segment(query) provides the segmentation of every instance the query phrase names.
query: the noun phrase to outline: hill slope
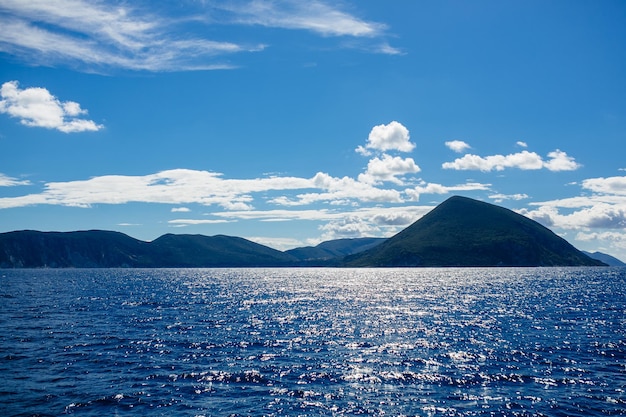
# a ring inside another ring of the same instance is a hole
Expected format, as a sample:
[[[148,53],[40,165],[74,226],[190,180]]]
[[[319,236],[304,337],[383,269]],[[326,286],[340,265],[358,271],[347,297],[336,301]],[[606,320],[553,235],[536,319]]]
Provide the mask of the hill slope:
[[[603,253],[597,251],[592,253],[585,251],[581,251],[586,255],[593,259],[598,260],[610,266],[626,266],[626,264],[620,260],[610,255]]]
[[[195,235],[182,235],[166,234],[151,242],[151,249],[158,258],[161,264],[171,267],[226,267],[235,266],[240,267],[279,266],[288,265],[294,262],[295,258],[285,253],[250,241],[242,238],[220,235],[213,236]]]
[[[73,267],[77,268],[124,267],[220,267],[281,266],[291,264],[297,260],[292,256],[242,238],[225,236],[179,235],[164,235],[152,242],[144,242],[117,232],[91,230],[93,231],[58,232],[19,231],[0,234],[0,268],[38,268],[45,267],[58,268]]]
[[[417,266],[430,267],[453,266],[582,266],[603,265],[603,263],[588,257],[545,227],[534,221],[505,208],[463,197],[455,196],[445,201],[419,220],[398,234],[372,249],[346,258],[344,262],[345,266],[361,267],[370,266]]]
[[[133,267],[154,266],[148,243],[140,241],[118,232],[93,230],[89,231],[65,232],[43,232],[26,230],[4,233],[0,233],[0,267],[6,268],[71,267]]]
[[[350,239],[341,239],[326,241],[321,243],[316,246],[301,247],[288,250],[284,252],[289,254],[301,261],[310,262],[335,260],[340,259],[348,255],[355,254],[374,247],[386,240],[385,238],[354,238]]]

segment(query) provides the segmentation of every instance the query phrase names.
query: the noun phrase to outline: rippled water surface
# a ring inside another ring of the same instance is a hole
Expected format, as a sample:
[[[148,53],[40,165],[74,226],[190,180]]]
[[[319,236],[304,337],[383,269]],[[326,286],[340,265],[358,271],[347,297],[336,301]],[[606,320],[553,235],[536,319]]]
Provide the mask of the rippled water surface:
[[[0,408],[4,415],[75,415],[279,416],[283,415],[498,416],[577,416],[625,414],[626,401],[626,268],[550,268],[546,269],[180,269],[158,270],[0,270]]]

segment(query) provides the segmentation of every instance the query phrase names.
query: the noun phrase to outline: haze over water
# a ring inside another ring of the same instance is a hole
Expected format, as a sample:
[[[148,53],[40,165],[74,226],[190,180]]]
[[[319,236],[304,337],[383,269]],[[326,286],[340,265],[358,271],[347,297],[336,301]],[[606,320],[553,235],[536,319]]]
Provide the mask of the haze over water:
[[[354,269],[204,269],[0,270],[0,407],[6,415],[99,415],[277,416],[290,415],[525,416],[622,415],[626,405],[626,268]]]

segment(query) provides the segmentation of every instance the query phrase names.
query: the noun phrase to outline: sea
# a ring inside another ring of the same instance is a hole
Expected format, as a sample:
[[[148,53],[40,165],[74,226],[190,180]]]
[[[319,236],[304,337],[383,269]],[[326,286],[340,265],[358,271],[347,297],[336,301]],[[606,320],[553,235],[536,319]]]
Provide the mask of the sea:
[[[3,416],[364,416],[598,416],[626,414],[626,268],[479,268],[351,269],[329,268],[235,269],[30,269],[0,270],[0,411]]]

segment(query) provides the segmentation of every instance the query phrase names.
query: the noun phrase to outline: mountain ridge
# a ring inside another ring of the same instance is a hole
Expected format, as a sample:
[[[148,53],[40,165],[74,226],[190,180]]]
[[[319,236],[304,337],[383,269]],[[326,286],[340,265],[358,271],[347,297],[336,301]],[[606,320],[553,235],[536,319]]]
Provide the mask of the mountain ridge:
[[[548,229],[534,221],[505,208],[459,196],[454,196],[445,201],[420,219],[391,238],[371,238],[341,239],[323,242],[314,247],[295,248],[284,252],[238,237],[220,235],[166,234],[150,242],[141,241],[119,232],[98,230],[66,232],[44,232],[29,230],[0,233],[0,268],[27,268],[170,267],[266,267],[311,266],[365,267],[486,266],[600,266],[606,263],[587,256]]]

